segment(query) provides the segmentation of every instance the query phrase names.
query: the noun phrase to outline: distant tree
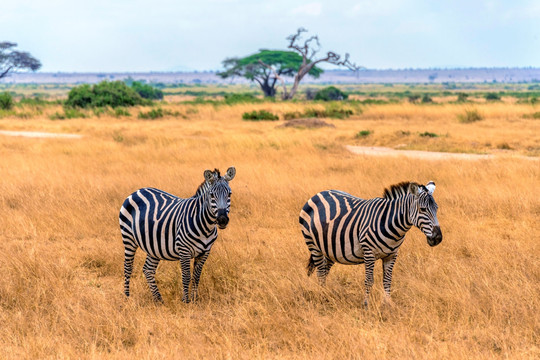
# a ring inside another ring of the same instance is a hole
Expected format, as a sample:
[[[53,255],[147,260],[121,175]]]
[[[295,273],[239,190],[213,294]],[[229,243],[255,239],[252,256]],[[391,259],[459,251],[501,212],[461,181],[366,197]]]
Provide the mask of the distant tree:
[[[245,78],[258,83],[265,97],[274,97],[276,93],[276,82],[283,76],[292,76],[299,71],[303,63],[303,57],[292,51],[267,50],[262,49],[258,53],[241,58],[228,58],[223,61],[224,71],[217,73],[221,78],[228,78],[236,76]],[[307,73],[316,78],[324,71],[314,65]]]
[[[27,52],[14,50],[17,45],[16,43],[8,42],[0,42],[0,79],[8,75],[9,72],[14,70],[21,69],[28,69],[34,71],[38,70],[42,65],[40,61]]]
[[[286,99],[292,99],[296,92],[300,81],[315,67],[319,64],[324,62],[340,66],[344,66],[353,71],[357,71],[361,68],[355,64],[350,62],[348,53],[347,52],[343,58],[339,55],[331,51],[321,58],[315,59],[315,55],[319,52],[320,48],[319,40],[317,35],[312,36],[303,42],[301,41],[302,33],[307,32],[307,30],[303,28],[299,28],[296,34],[290,35],[287,39],[289,42],[288,48],[292,49],[302,56],[302,63],[295,76],[293,85],[290,91],[288,92],[283,82],[284,91],[283,98]]]

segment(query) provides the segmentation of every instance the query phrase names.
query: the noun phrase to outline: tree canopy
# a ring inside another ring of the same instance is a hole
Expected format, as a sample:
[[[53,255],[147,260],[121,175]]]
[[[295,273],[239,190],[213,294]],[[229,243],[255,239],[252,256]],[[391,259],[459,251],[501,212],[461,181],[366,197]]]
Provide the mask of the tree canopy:
[[[0,79],[8,75],[9,72],[14,70],[21,69],[28,69],[34,71],[38,70],[42,65],[40,61],[27,52],[14,50],[17,46],[17,43],[7,42],[0,42]]]
[[[259,84],[266,97],[273,97],[276,93],[276,83],[280,76],[294,76],[299,70],[303,62],[303,57],[293,51],[263,50],[258,51],[258,53],[241,58],[229,58],[223,61],[224,71],[217,74],[221,77],[226,78],[237,76],[246,78]],[[308,73],[310,76],[319,77],[323,70],[315,66],[313,66]]]

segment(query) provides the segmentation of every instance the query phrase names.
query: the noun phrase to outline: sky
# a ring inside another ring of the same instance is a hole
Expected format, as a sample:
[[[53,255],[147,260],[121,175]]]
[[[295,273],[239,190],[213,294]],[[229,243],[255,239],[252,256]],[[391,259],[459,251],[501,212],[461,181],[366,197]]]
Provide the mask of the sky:
[[[43,63],[42,72],[107,72],[194,71],[221,70],[224,58],[248,56],[262,49],[286,50],[288,43],[286,38],[300,27],[307,28],[309,35],[318,35],[321,45],[321,55],[328,51],[350,54],[352,61],[369,69],[484,67],[540,67],[540,0],[534,0],[323,0],[315,1],[275,0],[83,0],[3,0],[0,13],[0,41],[17,42],[19,50],[28,51]]]

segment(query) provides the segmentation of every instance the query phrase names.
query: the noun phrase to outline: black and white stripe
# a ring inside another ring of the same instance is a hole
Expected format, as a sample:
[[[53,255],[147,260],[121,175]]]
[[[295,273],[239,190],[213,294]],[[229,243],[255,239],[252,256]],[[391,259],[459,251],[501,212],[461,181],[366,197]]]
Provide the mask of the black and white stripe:
[[[183,294],[182,301],[187,302],[195,300],[202,268],[217,237],[217,228],[225,229],[229,220],[231,190],[228,183],[235,177],[235,167],[230,167],[222,178],[217,170],[204,172],[205,181],[200,185],[193,197],[184,199],[154,188],[143,188],[136,191],[126,198],[120,210],[119,220],[125,251],[124,273],[125,277],[124,294],[129,297],[129,287],[135,253],[139,247],[147,254],[143,270],[153,296],[156,301],[163,301],[155,280],[155,273],[160,260],[180,261],[182,273]],[[191,279],[191,259],[194,259],[193,274]],[[191,296],[189,296],[190,281],[192,288]]]
[[[365,304],[367,307],[368,299],[373,282],[373,272],[375,260],[382,259],[384,275],[383,282],[385,293],[389,300],[393,266],[396,259],[398,250],[404,239],[405,234],[413,225],[417,227],[426,235],[428,244],[433,247],[442,241],[442,235],[437,218],[437,205],[432,195],[436,185],[431,181],[425,186],[403,181],[385,190],[383,197],[364,200],[343,192],[334,190],[320,192],[311,198],[301,210],[299,220],[302,232],[311,255],[308,264],[308,277],[316,268],[320,283],[324,285],[327,276],[334,263],[349,264],[365,264],[366,272],[365,286],[366,290]]]

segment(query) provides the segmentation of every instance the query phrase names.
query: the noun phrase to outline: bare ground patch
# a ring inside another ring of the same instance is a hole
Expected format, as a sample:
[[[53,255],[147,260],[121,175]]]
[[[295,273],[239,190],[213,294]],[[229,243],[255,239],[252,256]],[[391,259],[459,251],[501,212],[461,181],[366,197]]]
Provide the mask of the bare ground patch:
[[[461,159],[462,160],[472,160],[493,159],[498,156],[491,154],[480,154],[458,153],[452,153],[436,152],[412,150],[397,150],[392,148],[384,147],[354,146],[345,145],[346,149],[355,154],[373,156],[403,156],[415,158],[434,160]],[[511,154],[505,154],[504,156],[534,160],[539,160],[535,158]]]
[[[11,136],[21,137],[40,138],[54,138],[75,139],[79,139],[83,137],[82,135],[74,134],[50,133],[43,132],[23,131],[14,131],[0,130],[0,135]]]
[[[287,127],[306,128],[310,128],[331,127],[335,127],[334,125],[326,122],[317,118],[302,118],[298,119],[292,119],[287,121],[283,124],[282,124],[277,127]]]

